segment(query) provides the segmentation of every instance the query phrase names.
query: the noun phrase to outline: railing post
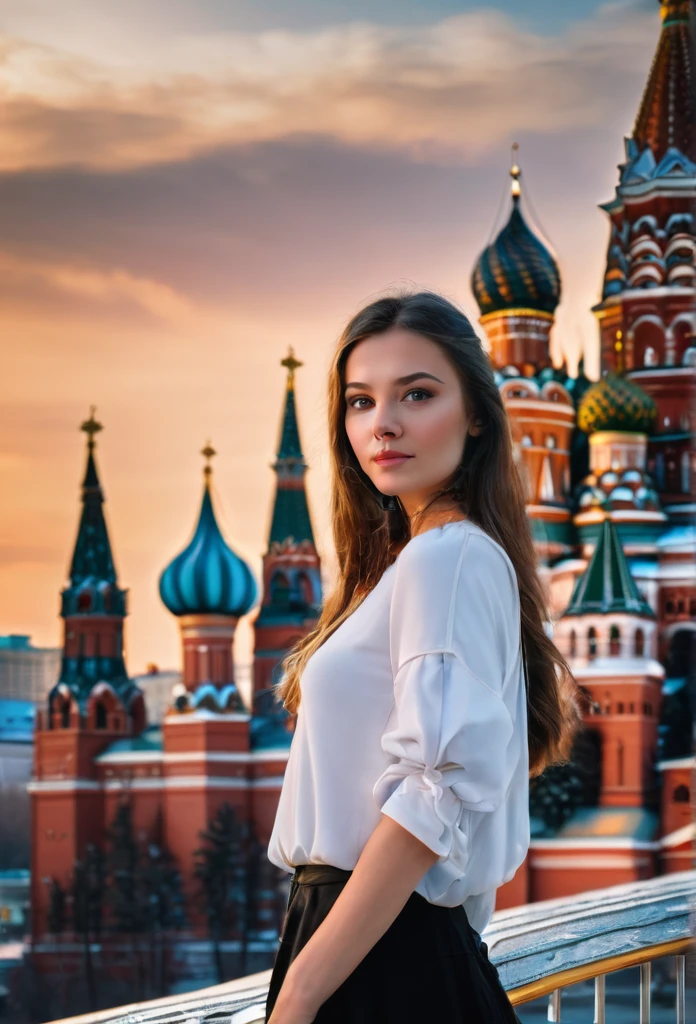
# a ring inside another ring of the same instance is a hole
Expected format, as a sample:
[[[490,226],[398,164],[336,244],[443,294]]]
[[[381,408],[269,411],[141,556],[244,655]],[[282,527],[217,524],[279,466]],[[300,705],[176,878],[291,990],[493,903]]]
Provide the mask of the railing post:
[[[602,974],[595,977],[595,992],[594,1015],[593,1024],[606,1024],[605,1017],[605,1003],[606,981],[606,975]]]
[[[686,954],[679,954],[675,956],[676,966],[676,1024],[686,1024],[685,1005],[685,976]]]
[[[639,1024],[650,1024],[650,995],[651,973],[651,961],[640,964],[640,999]]]
[[[561,989],[555,989],[549,996],[547,1019],[552,1024],[561,1024]]]

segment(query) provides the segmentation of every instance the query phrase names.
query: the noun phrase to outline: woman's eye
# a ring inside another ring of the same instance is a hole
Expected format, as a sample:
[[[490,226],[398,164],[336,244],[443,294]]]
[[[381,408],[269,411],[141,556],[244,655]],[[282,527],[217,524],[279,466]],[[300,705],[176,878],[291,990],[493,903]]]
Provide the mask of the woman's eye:
[[[360,409],[367,408],[361,405],[360,406],[355,403],[364,401],[368,402],[372,401],[366,396],[356,396],[348,401],[348,405],[353,408]],[[411,389],[404,397],[406,398],[411,395],[416,395],[425,396],[425,399],[432,397],[432,393],[425,389]],[[415,400],[418,402],[424,400],[419,398]]]

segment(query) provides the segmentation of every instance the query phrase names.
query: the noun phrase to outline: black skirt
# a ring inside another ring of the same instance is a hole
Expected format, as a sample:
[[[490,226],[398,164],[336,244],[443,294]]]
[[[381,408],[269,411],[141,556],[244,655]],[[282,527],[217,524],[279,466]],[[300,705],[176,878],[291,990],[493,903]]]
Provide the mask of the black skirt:
[[[434,905],[414,891],[396,918],[344,982],[323,1002],[314,1019],[315,1024],[420,1024],[438,1019],[453,1024],[521,1024],[479,934],[471,927],[463,906],[450,908]],[[352,872],[327,865],[299,865],[292,876],[287,911],[271,977],[264,1021],[268,1023],[288,967],[324,920]]]

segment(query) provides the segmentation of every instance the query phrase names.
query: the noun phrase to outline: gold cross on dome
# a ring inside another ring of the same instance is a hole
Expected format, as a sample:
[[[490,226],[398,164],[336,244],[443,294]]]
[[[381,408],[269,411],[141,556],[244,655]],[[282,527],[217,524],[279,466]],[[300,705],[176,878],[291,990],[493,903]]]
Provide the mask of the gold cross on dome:
[[[515,141],[512,146],[512,166],[510,171],[510,175],[513,180],[512,185],[512,195],[516,198],[520,196],[521,192],[520,180],[521,170],[517,161],[517,154],[519,150],[519,144]]]
[[[200,452],[206,459],[206,464],[204,468],[204,473],[207,478],[212,472],[212,468],[210,464],[211,459],[217,454],[216,450],[213,448],[210,440],[208,440],[206,445]]]
[[[288,352],[288,356],[285,359],[281,360],[281,365],[288,369],[288,387],[292,386],[294,382],[294,374],[295,370],[305,364],[295,358],[293,348],[290,344]]]
[[[103,429],[102,425],[96,420],[94,414],[96,410],[96,406],[91,405],[90,408],[90,418],[82,423],[79,430],[86,432],[89,439],[88,443],[90,448],[94,447],[94,436]]]

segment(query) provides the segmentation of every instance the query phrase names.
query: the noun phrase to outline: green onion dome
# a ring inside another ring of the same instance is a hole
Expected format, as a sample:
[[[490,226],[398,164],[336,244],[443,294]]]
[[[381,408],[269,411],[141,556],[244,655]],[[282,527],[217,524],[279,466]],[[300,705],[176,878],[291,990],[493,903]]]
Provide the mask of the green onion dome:
[[[588,435],[603,430],[614,430],[650,434],[655,427],[657,412],[654,401],[638,385],[613,371],[609,371],[598,381],[587,389],[579,402],[577,422],[580,429]]]
[[[509,220],[493,242],[483,251],[476,264],[472,275],[471,286],[482,315],[514,309],[523,309],[553,314],[560,300],[561,286],[559,270],[553,255],[528,226],[520,209],[520,169],[515,163],[510,173],[513,179],[512,195],[513,205]]]

